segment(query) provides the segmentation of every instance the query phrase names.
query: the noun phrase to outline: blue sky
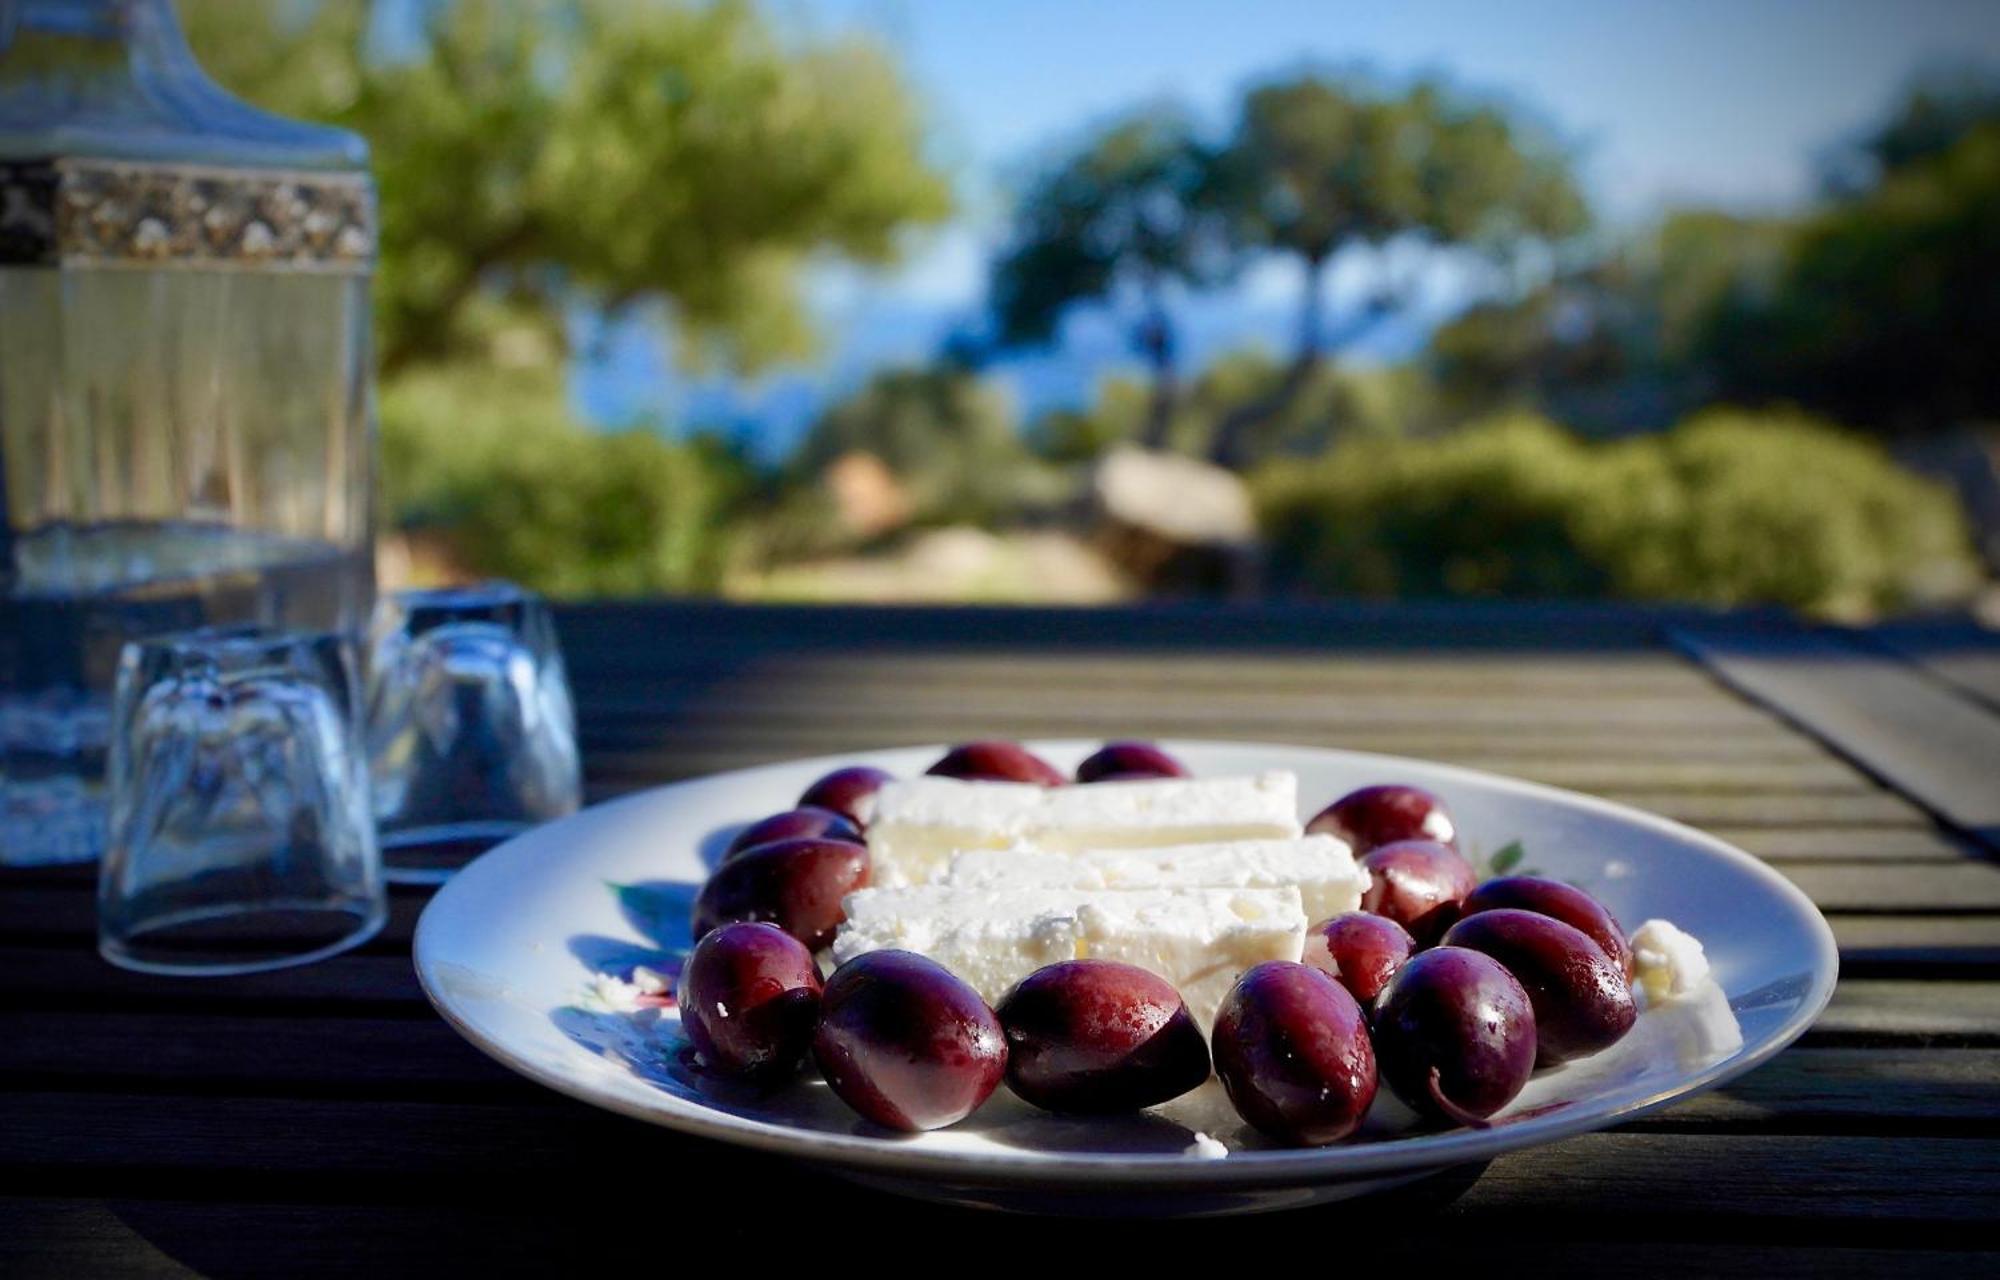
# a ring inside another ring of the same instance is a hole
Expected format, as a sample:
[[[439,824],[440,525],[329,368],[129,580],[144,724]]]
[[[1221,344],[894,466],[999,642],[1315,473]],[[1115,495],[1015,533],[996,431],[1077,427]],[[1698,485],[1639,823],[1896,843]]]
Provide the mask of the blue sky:
[[[1003,235],[1007,189],[1025,168],[1096,121],[1150,101],[1173,100],[1221,126],[1238,91],[1261,76],[1306,67],[1365,67],[1392,77],[1439,71],[1469,89],[1515,101],[1573,146],[1599,216],[1611,226],[1639,224],[1668,204],[1699,203],[1748,210],[1784,209],[1809,199],[1816,154],[1880,116],[1918,69],[1942,63],[2000,64],[2000,0],[1517,0],[1511,3],[1260,0],[1196,3],[1185,0],[775,0],[772,13],[802,32],[861,31],[889,46],[906,69],[933,125],[928,147],[959,188],[962,212],[950,226],[917,239],[900,270],[866,275],[832,266],[816,274],[814,295],[831,341],[818,363],[751,383],[686,383],[672,374],[650,333],[618,333],[606,346],[606,366],[579,386],[586,409],[603,420],[644,415],[742,417],[764,422],[778,441],[826,394],[838,394],[882,361],[921,359],[955,320],[978,309],[986,261]],[[1118,330],[1103,317],[1081,316],[1060,351],[1003,369],[1030,408],[1085,395],[1098,369],[1120,358]],[[1277,337],[1291,282],[1281,270],[1252,271],[1233,295],[1192,307],[1190,348]],[[1421,316],[1360,354],[1394,358],[1422,333]]]

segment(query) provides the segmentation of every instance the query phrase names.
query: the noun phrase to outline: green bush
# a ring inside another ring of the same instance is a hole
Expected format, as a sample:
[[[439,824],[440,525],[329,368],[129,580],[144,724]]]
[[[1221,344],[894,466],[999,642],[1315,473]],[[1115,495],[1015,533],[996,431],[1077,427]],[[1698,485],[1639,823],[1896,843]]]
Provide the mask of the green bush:
[[[497,369],[485,365],[415,370],[386,383],[380,400],[385,518],[395,528],[433,532],[450,547],[453,559],[474,573],[512,578],[554,596],[626,595],[710,590],[720,578],[729,549],[729,518],[749,480],[747,468],[706,442],[676,442],[645,431],[599,434],[579,424],[568,410],[559,377],[544,369]]]
[[[1585,444],[1543,419],[1520,416],[1491,421],[1436,440],[1352,441],[1311,462],[1272,464],[1254,481],[1277,584],[1292,589],[1386,597],[1545,596],[1689,601],[1720,605],[1774,603],[1828,615],[1855,616],[1938,596],[1967,586],[1973,574],[1963,517],[1949,493],[1900,469],[1877,446],[1803,417],[1716,410],[1665,433],[1607,445]]]

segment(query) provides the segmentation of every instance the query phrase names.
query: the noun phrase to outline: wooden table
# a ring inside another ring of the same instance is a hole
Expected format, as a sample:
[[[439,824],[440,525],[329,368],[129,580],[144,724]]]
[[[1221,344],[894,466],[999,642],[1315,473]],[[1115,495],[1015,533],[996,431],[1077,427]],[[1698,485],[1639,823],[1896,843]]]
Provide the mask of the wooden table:
[[[1019,1262],[1112,1241],[1121,1260],[1199,1260],[1185,1248],[1220,1243],[1297,1271],[1387,1255],[1391,1263],[1509,1262],[1555,1273],[2000,1275],[2000,869],[1993,864],[2000,775],[2000,645],[1963,623],[1846,634],[1809,631],[1780,617],[1519,606],[1164,607],[1115,611],[799,610],[663,604],[577,608],[562,615],[594,799],[692,774],[803,754],[973,736],[1204,735],[1344,746],[1442,759],[1582,789],[1700,825],[1766,858],[1821,903],[1841,940],[1843,976],[1830,1010],[1801,1043],[1738,1083],[1626,1127],[1518,1154],[1393,1202],[1209,1223],[1037,1223],[926,1207],[869,1193],[780,1161],[680,1137],[586,1108],[516,1079],[462,1043],[423,1003],[406,952],[423,893],[396,890],[388,930],[358,953],[304,969],[231,980],[166,980],[121,973],[95,957],[90,875],[74,870],[0,872],[0,1275],[337,1275],[485,1270],[566,1274],[627,1263],[670,1274],[716,1240],[741,1259],[844,1267],[857,1249],[909,1246],[912,1264],[952,1261],[913,1246],[934,1239]]]

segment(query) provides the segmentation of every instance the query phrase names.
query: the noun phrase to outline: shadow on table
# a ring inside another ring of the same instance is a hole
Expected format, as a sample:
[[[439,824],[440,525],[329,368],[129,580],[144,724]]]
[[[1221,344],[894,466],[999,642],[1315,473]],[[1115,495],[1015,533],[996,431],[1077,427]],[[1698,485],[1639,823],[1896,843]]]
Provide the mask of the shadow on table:
[[[896,1239],[899,1252],[959,1244],[981,1249],[1024,1229],[1049,1259],[1095,1256],[1114,1229],[1103,1219],[1018,1217],[926,1205],[857,1187],[774,1159],[731,1158],[695,1168],[649,1164],[661,1147],[636,1141],[625,1166],[610,1165],[593,1185],[435,1185],[420,1195],[405,1187],[345,1188],[358,1203],[70,1201],[66,1210],[13,1224],[5,1268],[12,1277],[96,1275],[76,1245],[88,1239],[93,1257],[128,1260],[122,1274],[306,1278],[324,1276],[578,1275],[609,1267],[643,1268],[643,1274],[694,1261],[705,1245],[730,1250],[723,1256],[824,1262],[847,1241]],[[1460,1254],[1490,1247],[1491,1224],[1465,1232],[1433,1217],[1474,1184],[1484,1167],[1471,1165],[1359,1201],[1233,1220],[1132,1220],[1134,1230],[1116,1230],[1116,1256],[1122,1268],[1188,1261],[1188,1248],[1227,1246],[1232,1255],[1361,1260],[1375,1247],[1405,1248],[1413,1240]],[[674,1150],[696,1158],[713,1148],[681,1144]]]

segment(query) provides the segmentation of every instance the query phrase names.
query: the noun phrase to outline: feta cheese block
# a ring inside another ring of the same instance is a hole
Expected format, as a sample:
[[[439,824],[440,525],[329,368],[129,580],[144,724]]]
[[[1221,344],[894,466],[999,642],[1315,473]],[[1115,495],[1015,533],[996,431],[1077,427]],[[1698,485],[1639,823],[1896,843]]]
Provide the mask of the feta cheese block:
[[[942,883],[962,888],[1037,887],[1077,889],[1252,888],[1298,887],[1309,922],[1356,910],[1370,881],[1343,841],[1330,835],[1314,834],[1296,838],[1162,846],[1154,849],[1098,849],[1063,854],[1027,847],[961,853],[954,857]]]
[[[1295,775],[1278,770],[1251,776],[1131,781],[1048,788],[1032,785],[926,776],[891,782],[878,792],[867,822],[872,884],[889,887],[930,883],[946,870],[953,853],[1004,848],[1023,841],[1049,852],[1156,846],[1249,839],[1281,839],[1299,837]]]
[[[936,960],[975,987],[989,1003],[997,1004],[1017,982],[1044,965],[1077,958],[1101,958],[1134,964],[1174,983],[1205,1034],[1234,980],[1249,967],[1267,960],[1300,960],[1307,920],[1297,888],[1093,890],[926,885],[902,888],[865,888],[846,899],[847,918],[831,948],[836,965],[871,950],[894,948],[917,952]]]

